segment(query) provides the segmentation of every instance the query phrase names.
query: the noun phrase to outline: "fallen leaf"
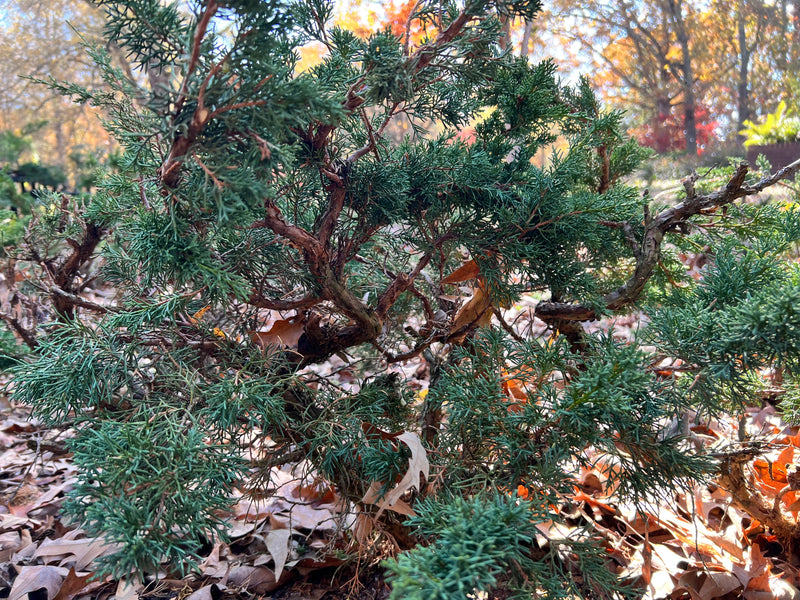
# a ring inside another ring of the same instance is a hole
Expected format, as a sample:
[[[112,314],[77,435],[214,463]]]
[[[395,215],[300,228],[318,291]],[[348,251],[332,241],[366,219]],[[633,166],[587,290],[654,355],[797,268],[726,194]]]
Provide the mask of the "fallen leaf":
[[[26,517],[28,512],[32,510],[42,493],[39,487],[26,481],[14,490],[11,499],[7,501],[7,506],[11,514],[20,517]]]
[[[770,580],[770,585],[768,590],[745,590],[742,595],[745,600],[800,600],[800,590],[785,580],[775,577]]]
[[[279,500],[274,498],[261,499],[244,496],[233,506],[233,511],[236,519],[249,523],[256,523],[264,520],[271,514],[282,507]]]
[[[373,504],[383,508],[387,508],[395,512],[408,516],[416,516],[416,514],[410,506],[410,505],[401,499],[396,501],[393,505],[389,506],[382,502],[380,492],[383,486],[380,482],[372,482],[366,493],[362,498],[362,502],[369,504]]]
[[[279,347],[297,348],[298,341],[304,331],[305,322],[302,316],[298,315],[288,319],[275,321],[270,329],[266,332],[260,331],[255,331],[250,333],[252,341],[263,349]]]
[[[778,492],[787,485],[787,471],[785,465],[761,459],[755,459],[752,464],[753,470],[757,476],[756,480],[766,492]]]
[[[276,580],[279,580],[283,571],[289,553],[291,536],[292,532],[290,529],[275,529],[268,532],[266,538],[266,545],[268,550],[274,561],[274,575]]]
[[[6,530],[13,529],[18,529],[27,524],[30,523],[30,519],[23,517],[15,515],[9,514],[0,514],[0,529]]]
[[[690,571],[682,575],[678,581],[678,585],[696,593],[691,595],[696,596],[702,600],[710,600],[723,596],[743,586],[736,576],[731,573],[723,572],[714,572]]]
[[[653,567],[676,575],[686,568],[687,562],[686,557],[679,553],[674,549],[663,544],[650,544],[651,552],[651,560]]]
[[[695,525],[688,522],[678,521],[677,517],[666,518],[661,516],[657,521],[686,547],[710,556],[717,556],[719,553],[719,547],[713,543],[711,543],[705,535],[696,529]]]
[[[476,278],[480,273],[478,266],[475,260],[470,260],[464,264],[442,280],[442,283],[448,284],[452,284],[467,281]]]
[[[472,297],[460,308],[455,317],[452,325],[448,334],[448,339],[455,343],[459,343],[463,341],[469,331],[475,328],[488,326],[491,322],[492,314],[492,302],[491,298],[487,292],[484,285],[479,285],[475,290]]]
[[[607,514],[615,514],[616,512],[612,506],[597,499],[581,491],[577,491],[571,498],[576,502],[586,502],[590,507],[598,509]]]
[[[196,325],[198,324],[205,314],[211,307],[210,305],[206,305],[206,306],[202,308],[193,314],[189,319],[191,324]]]
[[[8,550],[12,549],[15,550],[19,548],[21,537],[20,531],[11,530],[0,534],[0,550]]]
[[[68,572],[67,570],[59,567],[38,565],[36,566],[22,566],[8,596],[8,600],[18,600],[27,599],[28,594],[38,590],[45,589],[47,593],[46,600],[53,600],[56,596]]]
[[[222,548],[222,543],[216,542],[212,550],[200,566],[200,571],[205,577],[219,578],[224,577],[230,567],[230,563],[226,560],[222,560],[220,556]]]
[[[34,554],[34,558],[46,558],[74,556],[74,566],[76,570],[82,570],[98,557],[116,550],[116,545],[108,544],[105,540],[96,538],[86,538],[75,540],[61,538],[56,540],[46,540]],[[60,562],[67,562],[66,558]]]
[[[227,578],[227,584],[232,587],[241,587],[252,593],[258,594],[262,594],[270,592],[280,587],[272,570],[265,567],[256,567],[240,565],[232,568]]]
[[[363,512],[359,513],[353,526],[353,533],[355,538],[360,544],[364,544],[368,539],[370,535],[373,531],[375,522],[373,517],[366,513]]]
[[[190,594],[185,600],[219,600],[223,595],[224,586],[221,587],[216,584],[210,584],[202,587]]]
[[[755,544],[750,546],[750,550],[746,565],[749,578],[744,588],[748,591],[770,591],[771,562],[764,556],[759,546]]]
[[[121,578],[118,582],[115,594],[115,600],[139,600],[140,592],[144,586],[135,582],[135,580],[129,580],[125,578]]]
[[[540,545],[545,545],[554,540],[563,539],[569,539],[572,534],[574,533],[572,529],[562,523],[551,520],[545,520],[535,524],[535,527],[538,531],[537,540]]]
[[[71,568],[67,574],[57,594],[53,600],[70,600],[82,592],[87,586],[87,581],[91,578],[92,574],[90,573],[86,573],[82,575],[78,575],[73,567]]]
[[[308,502],[313,502],[318,505],[323,504],[335,504],[337,500],[337,496],[335,490],[330,486],[321,481],[316,481],[310,485],[301,485],[295,488],[292,493],[293,496]]]
[[[300,575],[305,576],[315,570],[334,566],[338,566],[344,563],[344,559],[329,555],[325,555],[322,559],[318,560],[310,558],[305,558],[298,561],[296,570]]]
[[[427,480],[429,475],[429,463],[426,452],[418,435],[412,432],[404,432],[395,438],[406,444],[411,451],[412,456],[409,460],[409,468],[401,480],[382,500],[369,502],[363,499],[362,501],[375,504],[380,508],[376,516],[380,515],[385,509],[389,508],[398,512],[402,510],[412,510],[404,502],[405,506],[398,504],[401,497],[411,489],[421,490],[421,475]]]
[[[651,598],[663,598],[668,597],[675,587],[675,583],[672,575],[665,571],[659,571],[654,573],[648,586]]]

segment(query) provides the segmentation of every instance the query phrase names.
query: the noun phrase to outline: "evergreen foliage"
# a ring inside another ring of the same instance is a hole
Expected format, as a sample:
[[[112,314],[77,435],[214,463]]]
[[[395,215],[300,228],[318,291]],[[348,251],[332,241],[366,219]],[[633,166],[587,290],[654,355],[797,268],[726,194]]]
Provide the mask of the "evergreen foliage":
[[[374,481],[385,495],[408,468],[408,448],[395,439],[402,431],[420,435],[437,480],[417,491],[416,548],[392,561],[396,598],[459,598],[500,587],[521,595],[537,592],[549,597],[617,597],[631,590],[610,575],[589,531],[547,546],[537,541],[536,524],[561,520],[555,507],[574,488],[576,468],[604,451],[621,498],[648,499],[708,471],[711,461],[691,453],[675,424],[688,408],[717,411],[754,387],[754,371],[777,363],[795,373],[800,355],[796,332],[800,273],[779,258],[800,239],[800,212],[743,203],[797,168],[757,180],[744,164],[730,167],[720,189],[703,191],[696,175],[686,179],[684,197],[657,207],[625,180],[648,154],[621,132],[621,115],[602,111],[587,82],[565,87],[550,62],[530,64],[500,51],[501,19],[535,15],[538,1],[419,2],[416,14],[431,34],[417,48],[385,31],[363,39],[330,25],[332,6],[323,0],[210,0],[170,3],[159,0],[96,0],[110,15],[106,33],[149,78],[146,90],[113,67],[103,48],[90,48],[108,87],[94,91],[51,79],[53,88],[103,109],[124,153],[91,200],[52,197],[47,211],[33,221],[17,257],[42,284],[26,292],[53,303],[49,317],[7,323],[35,352],[14,371],[13,395],[49,423],[77,429],[72,449],[81,472],[67,509],[91,531],[121,545],[104,566],[116,575],[153,570],[161,560],[183,570],[218,527],[218,512],[235,488],[259,490],[271,466],[306,458],[358,511],[375,516],[378,508],[361,500]],[[580,323],[637,306],[651,314],[650,324],[633,343],[585,332]],[[549,328],[540,336],[488,323],[524,294],[537,298],[536,314]],[[308,368],[335,355],[345,358],[361,385],[350,393]],[[429,394],[421,401],[392,366],[422,356],[430,369]],[[479,272],[472,300],[455,302],[447,278],[471,257]],[[710,262],[700,283],[684,275],[674,255],[682,246],[705,250]],[[328,48],[323,62],[304,73],[296,72],[298,48],[312,40]],[[113,303],[99,304],[84,294],[94,278],[118,290]],[[255,434],[272,439],[268,458],[253,460],[245,451]],[[297,329],[296,344],[263,331],[277,318]],[[385,133],[398,118],[410,120],[415,132],[397,144]],[[535,167],[531,158],[558,139],[564,142],[547,167]],[[681,377],[663,377],[657,365],[681,358]],[[456,133],[477,118],[474,143],[463,142]]]

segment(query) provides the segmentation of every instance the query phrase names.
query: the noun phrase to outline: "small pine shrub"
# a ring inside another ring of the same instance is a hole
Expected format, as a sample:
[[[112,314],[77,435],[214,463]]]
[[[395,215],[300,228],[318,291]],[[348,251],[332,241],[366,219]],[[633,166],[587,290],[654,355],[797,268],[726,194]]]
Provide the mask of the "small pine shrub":
[[[90,199],[46,197],[14,259],[29,282],[18,291],[48,310],[6,322],[33,351],[13,372],[13,395],[48,424],[76,428],[72,449],[80,473],[66,509],[91,532],[120,545],[103,567],[115,576],[156,569],[162,560],[177,571],[190,566],[209,537],[220,532],[219,514],[236,487],[262,493],[270,466],[306,460],[364,517],[383,522],[392,511],[386,504],[412,463],[420,467],[403,498],[418,515],[400,526],[416,533],[416,545],[390,563],[397,598],[456,598],[497,588],[516,594],[593,598],[627,594],[626,586],[610,576],[589,531],[548,546],[537,537],[537,524],[560,524],[559,499],[574,490],[576,469],[604,452],[619,497],[633,501],[656,497],[709,471],[711,460],[693,453],[672,424],[690,407],[702,412],[725,410],[749,397],[758,370],[774,364],[794,373],[800,357],[795,308],[800,290],[797,268],[780,258],[800,239],[800,211],[746,202],[789,172],[758,179],[744,163],[727,168],[718,187],[688,176],[680,195],[652,200],[626,181],[649,154],[624,135],[620,113],[603,111],[585,80],[573,87],[562,84],[551,61],[533,64],[501,51],[502,19],[534,18],[539,2],[419,2],[412,17],[428,35],[418,43],[382,30],[363,39],[333,25],[329,2],[98,0],[108,16],[107,41],[120,47],[141,78],[130,80],[101,46],[87,49],[104,74],[105,88],[92,90],[50,79],[53,88],[102,110],[124,153]],[[647,312],[649,325],[628,340],[587,332],[582,323],[635,309]],[[356,384],[346,389],[311,368],[334,357],[345,362]],[[504,319],[526,297],[543,327],[516,328]],[[298,50],[312,41],[327,48],[320,64],[298,71]],[[703,251],[708,266],[699,282],[687,273],[678,256]],[[416,394],[402,368],[420,360],[428,395]],[[561,148],[544,168],[530,159],[558,140]],[[253,458],[246,450],[255,438],[271,440],[265,457]],[[411,134],[400,140],[387,134],[399,119],[412,123]],[[90,294],[92,285],[115,291],[105,303]],[[664,377],[660,366],[681,359],[676,377]],[[470,125],[475,135],[458,137]]]

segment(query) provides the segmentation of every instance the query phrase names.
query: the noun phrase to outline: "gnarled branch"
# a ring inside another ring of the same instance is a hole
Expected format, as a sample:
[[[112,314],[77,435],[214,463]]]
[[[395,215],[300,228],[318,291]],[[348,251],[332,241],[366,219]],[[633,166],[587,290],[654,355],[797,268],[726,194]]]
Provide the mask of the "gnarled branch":
[[[684,186],[687,192],[687,199],[651,218],[645,218],[645,230],[642,240],[638,245],[638,251],[634,272],[622,286],[604,296],[602,302],[606,310],[613,311],[635,302],[639,297],[661,258],[661,245],[666,232],[686,222],[692,217],[712,208],[724,206],[744,197],[754,195],[783,179],[789,177],[800,169],[800,158],[789,165],[751,185],[745,185],[746,176],[749,170],[749,163],[740,162],[733,175],[724,187],[707,194],[697,194],[694,185],[697,176],[690,176],[684,180]],[[596,319],[598,315],[594,308],[585,305],[550,302],[540,302],[535,309],[535,315],[546,322],[560,321],[588,321]]]

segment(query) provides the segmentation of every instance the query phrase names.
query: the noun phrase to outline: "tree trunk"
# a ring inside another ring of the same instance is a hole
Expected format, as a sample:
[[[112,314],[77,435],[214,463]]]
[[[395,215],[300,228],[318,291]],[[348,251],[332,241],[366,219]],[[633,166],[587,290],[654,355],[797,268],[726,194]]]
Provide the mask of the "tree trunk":
[[[501,14],[500,16],[501,30],[501,34],[498,40],[500,47],[502,51],[507,51],[510,39],[511,26],[511,22],[508,16]]]
[[[533,27],[533,21],[528,20],[525,24],[521,46],[521,53],[520,53],[522,57],[528,57],[531,51],[530,44]]]
[[[684,126],[686,143],[686,154],[696,156],[698,151],[697,140],[696,103],[692,62],[688,35],[682,12],[682,0],[668,0],[668,5],[671,17],[675,27],[675,34],[681,48],[682,56],[679,67],[681,74],[680,82],[683,89]]]
[[[655,105],[656,107],[656,117],[654,123],[653,133],[655,146],[655,150],[660,153],[665,152],[669,149],[670,143],[670,135],[666,129],[666,123],[672,111],[672,106],[670,98],[660,95],[656,97]],[[661,73],[666,73],[665,68]]]
[[[686,140],[686,153],[693,156],[698,155],[697,134],[696,111],[696,103],[693,88],[692,86],[687,86],[686,93],[686,97],[684,107],[684,124]]]
[[[744,122],[750,118],[749,99],[749,71],[750,51],[747,44],[745,27],[744,0],[737,0],[737,22],[739,53],[739,72],[737,90],[737,132],[744,128]],[[741,143],[743,140],[743,136],[737,134],[737,138]]]

